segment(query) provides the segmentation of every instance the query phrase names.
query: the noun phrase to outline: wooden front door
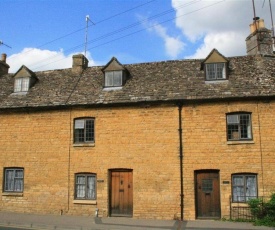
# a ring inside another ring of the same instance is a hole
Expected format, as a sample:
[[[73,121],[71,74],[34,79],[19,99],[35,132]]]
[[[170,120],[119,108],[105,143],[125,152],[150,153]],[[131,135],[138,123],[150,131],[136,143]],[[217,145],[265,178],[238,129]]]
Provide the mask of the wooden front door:
[[[196,214],[197,218],[208,218],[213,219],[220,218],[221,214],[220,209],[220,192],[219,175],[219,171],[217,170],[209,170],[205,171],[196,171],[195,174],[195,179],[196,201]]]
[[[110,215],[113,216],[132,216],[133,214],[133,175],[132,170],[116,170],[110,172]]]

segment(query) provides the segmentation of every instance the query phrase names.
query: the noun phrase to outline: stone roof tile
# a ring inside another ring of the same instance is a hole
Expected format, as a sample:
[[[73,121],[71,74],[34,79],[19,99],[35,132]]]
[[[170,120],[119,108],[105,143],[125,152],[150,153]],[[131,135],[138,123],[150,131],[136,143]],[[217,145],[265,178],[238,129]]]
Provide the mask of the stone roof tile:
[[[130,75],[126,83],[121,89],[111,90],[107,90],[103,88],[104,78],[104,74],[102,71],[103,66],[93,67],[88,67],[81,76],[76,74],[70,69],[35,72],[36,77],[39,79],[26,95],[14,94],[13,89],[14,82],[13,75],[9,74],[0,77],[0,108],[49,107],[71,105],[88,105],[111,104],[164,101],[187,100],[224,99],[258,97],[268,97],[275,96],[275,56],[244,56],[227,58],[229,62],[229,76],[228,80],[213,82],[206,82],[204,72],[201,68],[201,64],[204,60],[183,60],[133,64],[123,65],[127,70]]]

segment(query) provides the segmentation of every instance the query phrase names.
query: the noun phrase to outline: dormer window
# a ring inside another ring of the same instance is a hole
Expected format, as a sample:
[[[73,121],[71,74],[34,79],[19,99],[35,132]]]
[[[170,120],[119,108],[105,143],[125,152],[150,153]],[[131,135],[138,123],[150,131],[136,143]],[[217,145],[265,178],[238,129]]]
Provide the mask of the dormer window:
[[[105,72],[105,87],[118,87],[123,85],[123,71],[107,71],[109,72]]]
[[[14,92],[27,92],[29,88],[29,82],[30,78],[16,78],[15,81],[14,88]]]
[[[206,80],[221,80],[226,79],[226,63],[208,63],[210,64],[205,64],[206,70]]]
[[[104,74],[104,89],[107,90],[112,90],[121,89],[122,87],[125,83],[127,78],[127,74],[128,72],[126,68],[114,57],[113,57],[102,70]]]
[[[33,72],[23,65],[15,74],[14,77],[14,95],[18,95],[16,94],[22,95],[26,94],[29,90],[36,82],[38,80],[34,72]]]
[[[204,70],[205,74],[205,79],[207,82],[216,81],[226,80],[228,78],[227,74],[228,62],[229,62],[227,58],[226,58],[215,49],[213,49],[204,61],[203,61],[201,66],[201,70]]]

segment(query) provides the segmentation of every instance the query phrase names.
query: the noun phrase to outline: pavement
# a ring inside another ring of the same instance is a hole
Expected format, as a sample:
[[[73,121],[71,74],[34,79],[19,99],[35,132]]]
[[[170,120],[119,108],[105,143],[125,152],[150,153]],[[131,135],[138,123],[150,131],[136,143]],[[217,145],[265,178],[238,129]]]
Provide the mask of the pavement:
[[[42,230],[46,229],[69,230],[138,230],[142,229],[147,230],[210,230],[214,229],[217,230],[232,230],[236,229],[243,230],[241,229],[250,230],[275,230],[275,228],[260,226],[254,226],[250,223],[236,222],[225,221],[209,220],[180,221],[178,220],[157,220],[137,219],[121,217],[106,217],[102,218],[90,216],[80,216],[58,215],[48,215],[28,214],[22,213],[0,212],[0,225],[3,229],[7,228],[36,229]]]

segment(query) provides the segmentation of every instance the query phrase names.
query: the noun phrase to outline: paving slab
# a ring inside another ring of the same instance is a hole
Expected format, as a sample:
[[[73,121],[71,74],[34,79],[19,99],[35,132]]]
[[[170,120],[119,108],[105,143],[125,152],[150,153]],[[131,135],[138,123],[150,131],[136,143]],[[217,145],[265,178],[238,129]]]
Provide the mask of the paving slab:
[[[81,216],[59,215],[44,215],[20,213],[0,212],[0,226],[19,227],[23,229],[45,229],[68,230],[142,230],[182,230],[232,230],[236,229],[243,230],[275,230],[275,228],[271,228],[262,226],[254,226],[250,223],[242,223],[225,221],[207,220],[184,221],[174,220],[159,220],[137,219],[121,217],[113,217],[97,218],[93,216]]]

